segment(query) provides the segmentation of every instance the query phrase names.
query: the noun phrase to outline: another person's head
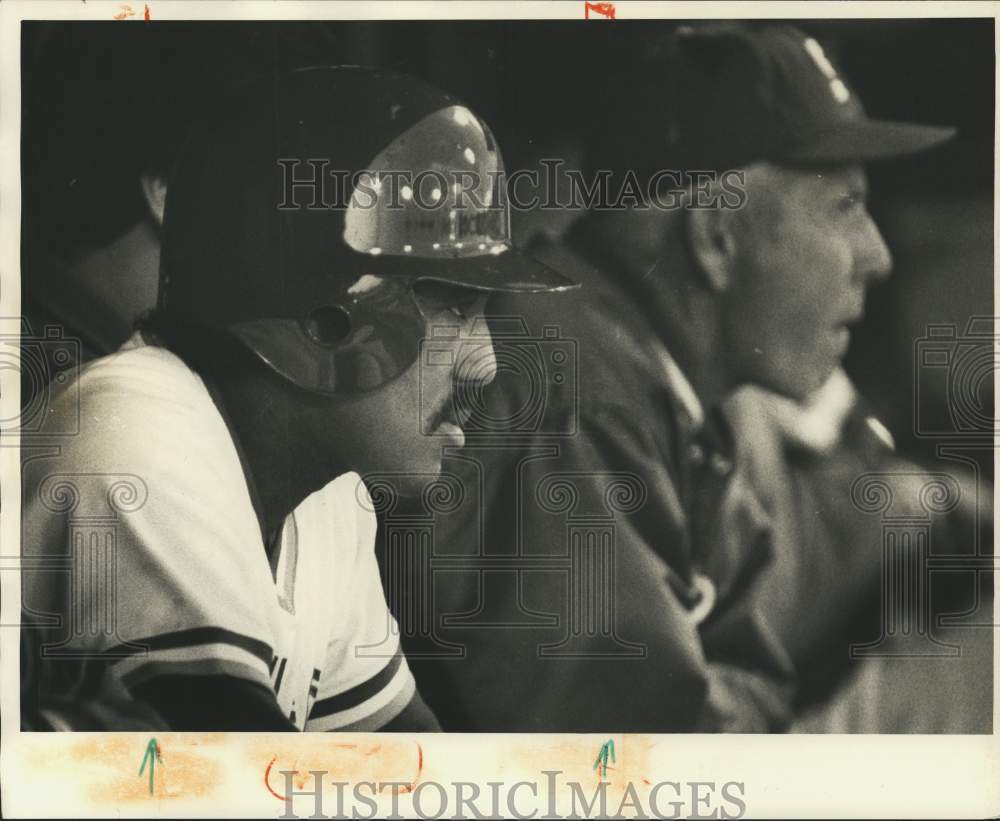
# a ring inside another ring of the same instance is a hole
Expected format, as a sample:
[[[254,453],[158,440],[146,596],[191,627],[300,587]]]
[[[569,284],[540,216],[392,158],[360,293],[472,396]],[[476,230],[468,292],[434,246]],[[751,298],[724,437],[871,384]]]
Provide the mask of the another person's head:
[[[866,162],[926,149],[952,136],[952,129],[870,119],[847,81],[817,41],[792,26],[768,24],[759,26],[720,26],[678,30],[672,41],[673,58],[664,105],[669,122],[667,142],[657,148],[660,165],[689,172],[711,170],[717,181],[704,184],[709,207],[692,207],[650,219],[667,230],[652,229],[654,277],[684,255],[694,278],[687,283],[708,296],[716,357],[727,390],[750,382],[799,400],[823,384],[842,360],[850,340],[849,326],[861,318],[867,289],[889,275],[892,257],[867,208]]]
[[[850,163],[796,167],[760,161],[745,168],[746,204],[712,225],[694,227],[691,248],[717,289],[726,360],[733,382],[757,384],[799,400],[821,386],[844,358],[850,338],[849,327],[862,318],[867,289],[889,275],[892,258],[866,207],[867,189],[865,173],[860,164]],[[696,215],[691,222],[698,223],[703,215]]]
[[[346,67],[318,67],[255,80],[228,96],[214,115],[197,126],[183,149],[167,195],[157,326],[196,367],[211,367],[212,352],[184,340],[216,338],[245,354],[231,359],[213,377],[240,383],[234,395],[277,419],[275,447],[306,448],[331,476],[350,469],[360,473],[433,474],[439,471],[443,444],[463,445],[462,414],[453,399],[457,390],[488,384],[496,370],[491,338],[481,311],[490,291],[559,291],[573,283],[520,254],[511,244],[507,212],[494,191],[503,162],[489,129],[474,113],[445,93],[406,76]]]

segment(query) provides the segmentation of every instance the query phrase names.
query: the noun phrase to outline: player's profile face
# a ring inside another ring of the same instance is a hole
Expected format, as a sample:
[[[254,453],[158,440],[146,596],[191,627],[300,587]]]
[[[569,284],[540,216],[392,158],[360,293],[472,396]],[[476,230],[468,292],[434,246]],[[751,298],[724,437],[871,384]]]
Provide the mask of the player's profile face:
[[[803,398],[825,381],[847,352],[851,326],[862,318],[867,288],[889,275],[891,256],[866,207],[867,181],[861,165],[814,168],[791,168],[759,163],[747,169],[747,203],[733,218],[734,263],[730,286],[724,297],[727,341],[739,380],[755,382],[792,398]]]
[[[459,448],[466,442],[462,428],[469,414],[456,400],[459,385],[481,387],[491,382],[497,372],[492,341],[482,315],[487,294],[464,288],[427,281],[414,288],[415,297],[425,320],[425,341],[433,341],[434,356],[429,358],[424,347],[420,358],[396,378],[374,391],[330,402],[317,421],[319,435],[336,449],[339,462],[362,475],[389,474],[400,478],[395,485],[402,491],[407,490],[406,476],[414,476],[413,487],[419,488],[426,484],[427,476],[439,474],[444,447]]]

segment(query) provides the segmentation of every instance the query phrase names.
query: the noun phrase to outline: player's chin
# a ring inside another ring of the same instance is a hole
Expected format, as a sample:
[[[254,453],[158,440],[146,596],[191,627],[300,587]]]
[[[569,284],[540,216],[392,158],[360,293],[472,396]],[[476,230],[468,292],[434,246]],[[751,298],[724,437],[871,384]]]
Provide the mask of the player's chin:
[[[374,496],[377,489],[387,492],[390,498],[413,500],[419,500],[426,494],[427,488],[439,478],[440,472],[421,470],[403,471],[398,470],[390,472],[385,472],[364,477],[370,493]]]
[[[827,351],[814,357],[807,370],[802,371],[796,386],[796,394],[793,398],[803,402],[807,400],[828,381],[832,374],[840,365],[842,361],[842,355],[832,351]]]
[[[829,379],[835,369],[840,365],[841,357],[831,350],[815,350],[808,355],[790,358],[777,367],[770,369],[754,381],[771,391],[794,401],[804,402]]]
[[[382,487],[394,497],[418,498],[426,491],[427,487],[438,479],[442,471],[444,439],[419,436],[414,438],[396,440],[395,447],[383,449],[377,458],[355,468],[371,490],[373,484]]]
[[[419,450],[412,451],[405,470],[398,473],[397,490],[402,495],[410,497],[419,496],[426,492],[427,487],[438,479],[441,475],[444,456],[444,447],[445,443],[441,440],[430,440],[420,444]]]

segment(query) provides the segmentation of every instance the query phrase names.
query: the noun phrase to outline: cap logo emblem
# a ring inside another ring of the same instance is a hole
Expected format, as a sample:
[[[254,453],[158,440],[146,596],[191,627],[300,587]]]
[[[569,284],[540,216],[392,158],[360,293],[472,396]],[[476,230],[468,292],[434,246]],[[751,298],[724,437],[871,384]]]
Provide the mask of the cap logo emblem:
[[[806,38],[803,44],[806,51],[827,79],[832,95],[837,102],[843,104],[850,98],[850,92],[838,75],[836,70],[827,57],[820,44],[813,38]]]

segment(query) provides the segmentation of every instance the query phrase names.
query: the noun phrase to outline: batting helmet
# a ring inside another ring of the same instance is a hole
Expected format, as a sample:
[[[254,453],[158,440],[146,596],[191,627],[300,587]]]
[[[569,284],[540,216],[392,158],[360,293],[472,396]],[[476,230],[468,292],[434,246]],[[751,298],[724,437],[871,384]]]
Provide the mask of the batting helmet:
[[[223,100],[212,115],[196,125],[183,148],[170,181],[165,209],[159,311],[164,320],[222,329],[238,338],[272,369],[305,390],[328,395],[350,394],[379,387],[415,363],[426,325],[412,287],[425,279],[481,291],[554,291],[575,286],[572,281],[519,253],[511,244],[501,154],[486,124],[454,98],[413,78],[384,71],[329,66],[299,70],[250,82]]]

